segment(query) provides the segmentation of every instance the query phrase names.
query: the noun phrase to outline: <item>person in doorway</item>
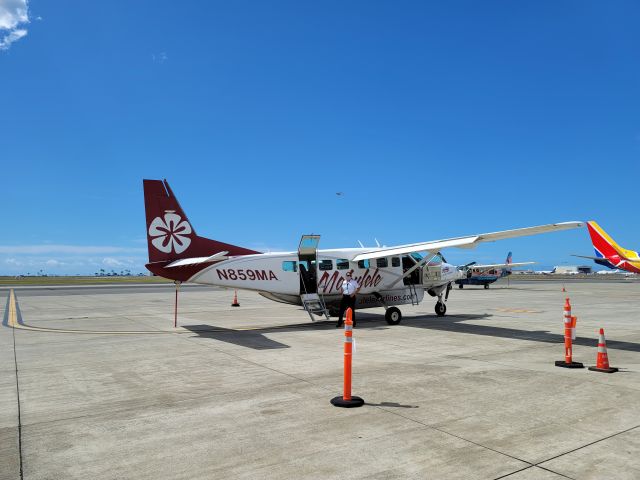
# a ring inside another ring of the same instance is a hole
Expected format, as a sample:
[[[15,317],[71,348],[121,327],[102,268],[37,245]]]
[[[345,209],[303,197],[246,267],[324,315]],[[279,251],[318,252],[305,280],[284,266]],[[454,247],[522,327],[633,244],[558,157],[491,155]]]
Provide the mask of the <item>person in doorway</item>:
[[[343,326],[343,316],[348,307],[352,309],[352,316],[353,326],[355,327],[356,323],[355,310],[355,306],[356,294],[360,291],[360,286],[357,281],[353,277],[353,270],[349,270],[346,274],[341,285],[342,292],[343,294],[341,300],[339,314],[339,320],[335,327],[339,328]]]

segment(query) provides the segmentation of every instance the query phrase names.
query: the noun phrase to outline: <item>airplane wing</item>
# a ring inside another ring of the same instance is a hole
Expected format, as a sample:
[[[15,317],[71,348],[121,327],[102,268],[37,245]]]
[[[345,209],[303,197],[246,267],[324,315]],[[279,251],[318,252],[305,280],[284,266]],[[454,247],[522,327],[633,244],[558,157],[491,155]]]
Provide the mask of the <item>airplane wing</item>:
[[[432,253],[438,253],[441,249],[449,247],[468,248],[473,248],[479,243],[539,234],[576,228],[583,227],[585,222],[573,221],[509,230],[475,235],[420,243],[410,244],[393,247],[374,249],[354,256],[351,260],[356,261],[386,257],[411,253],[428,251]]]
[[[482,270],[496,268],[508,268],[521,266],[534,264],[537,262],[521,262],[517,263],[508,263],[483,265],[479,265],[475,264],[470,267],[473,269],[480,269]]]

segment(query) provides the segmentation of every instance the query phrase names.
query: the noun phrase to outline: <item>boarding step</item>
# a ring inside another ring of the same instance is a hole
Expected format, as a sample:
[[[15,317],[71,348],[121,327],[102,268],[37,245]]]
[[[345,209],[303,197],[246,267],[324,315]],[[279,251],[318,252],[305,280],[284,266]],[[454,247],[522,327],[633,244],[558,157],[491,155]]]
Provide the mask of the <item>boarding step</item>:
[[[411,302],[411,304],[415,306],[419,304],[416,288],[415,284],[410,284],[409,286],[408,284],[410,294]]]
[[[308,313],[312,321],[316,321],[314,315],[323,316],[329,321],[329,314],[324,302],[320,296],[316,293],[310,293],[308,294],[302,294],[300,295],[303,307]]]

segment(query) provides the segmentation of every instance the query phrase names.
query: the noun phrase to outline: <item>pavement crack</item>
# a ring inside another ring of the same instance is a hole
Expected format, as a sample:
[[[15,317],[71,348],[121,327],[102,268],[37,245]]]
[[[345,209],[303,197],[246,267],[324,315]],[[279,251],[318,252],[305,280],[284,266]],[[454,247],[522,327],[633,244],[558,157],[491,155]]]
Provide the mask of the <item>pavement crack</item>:
[[[21,408],[19,381],[19,373],[16,348],[16,340],[15,336],[16,328],[12,327],[12,333],[15,373],[17,402],[18,424],[18,441],[19,463],[20,480],[23,480],[23,461],[22,438]],[[19,308],[13,292],[12,290],[10,294],[15,304],[15,308],[17,312],[19,312]]]
[[[631,431],[640,428],[640,424],[621,431],[620,431],[594,441],[575,448],[567,451],[555,456],[546,459],[535,464],[536,466],[540,466],[542,464],[580,450],[617,436]],[[543,466],[539,468],[544,468]]]
[[[502,479],[507,478],[518,473],[534,468],[538,468],[554,474],[559,476],[565,478],[572,480],[577,480],[572,477],[567,476],[558,472],[536,465],[532,465],[516,470],[507,474],[495,478],[492,480],[498,480]]]
[[[529,465],[530,466],[525,468],[529,468],[536,465],[528,461],[498,450],[463,437],[426,423],[406,416],[396,411],[389,410],[386,408],[379,406],[375,406],[375,408],[410,421],[423,426],[429,429],[437,431],[444,434],[493,452]]]

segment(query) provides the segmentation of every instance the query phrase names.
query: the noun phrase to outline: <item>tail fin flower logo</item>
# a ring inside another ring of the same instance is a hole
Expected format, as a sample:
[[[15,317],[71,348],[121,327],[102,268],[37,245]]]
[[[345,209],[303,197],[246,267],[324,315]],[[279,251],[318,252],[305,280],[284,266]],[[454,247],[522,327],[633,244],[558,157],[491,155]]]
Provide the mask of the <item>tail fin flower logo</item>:
[[[174,251],[179,254],[186,250],[192,241],[188,235],[192,234],[192,229],[188,221],[182,219],[180,215],[176,214],[172,211],[166,211],[163,218],[157,217],[151,222],[148,233],[155,248],[164,253],[170,253]]]

